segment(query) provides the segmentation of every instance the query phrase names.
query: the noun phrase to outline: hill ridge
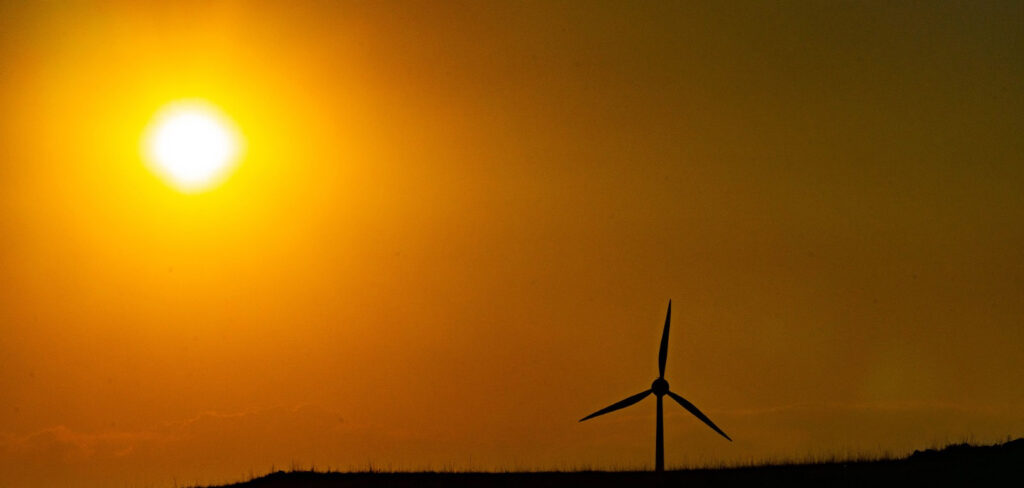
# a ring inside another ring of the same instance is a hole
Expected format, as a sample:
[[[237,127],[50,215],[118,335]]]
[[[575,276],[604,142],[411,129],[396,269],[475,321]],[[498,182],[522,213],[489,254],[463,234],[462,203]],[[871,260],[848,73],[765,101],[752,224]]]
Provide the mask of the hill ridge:
[[[247,481],[208,488],[286,488],[457,487],[473,488],[526,486],[533,488],[572,486],[669,486],[673,485],[725,487],[730,486],[783,486],[790,488],[805,486],[975,486],[982,484],[1007,483],[1018,486],[1024,484],[1024,437],[1002,443],[990,445],[952,444],[939,449],[916,450],[907,457],[875,460],[833,460],[818,462],[771,464],[716,468],[694,468],[668,471],[662,474],[644,471],[610,471],[458,472],[453,471],[391,472],[366,471],[358,472],[277,471]]]

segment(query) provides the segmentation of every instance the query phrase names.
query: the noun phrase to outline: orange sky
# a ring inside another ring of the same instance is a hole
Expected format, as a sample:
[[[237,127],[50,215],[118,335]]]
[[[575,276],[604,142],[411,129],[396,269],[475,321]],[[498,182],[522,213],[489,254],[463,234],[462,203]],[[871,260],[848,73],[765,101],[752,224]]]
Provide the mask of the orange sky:
[[[736,440],[729,444],[680,408],[667,404],[666,458],[668,466],[905,450],[967,439],[986,443],[1024,435],[1024,164],[1024,5],[1018,2],[955,5],[766,3],[628,6],[620,2],[304,3],[185,2],[178,5],[1,2],[0,21],[0,484],[7,486],[113,486],[231,481],[273,467],[518,469],[650,467],[653,461],[654,401],[580,424],[578,418],[647,387],[655,376],[658,340],[668,298],[675,300],[667,379]],[[138,154],[141,134],[154,113],[175,99],[203,97],[231,116],[249,143],[244,161],[223,184],[202,194],[183,194],[149,171]]]

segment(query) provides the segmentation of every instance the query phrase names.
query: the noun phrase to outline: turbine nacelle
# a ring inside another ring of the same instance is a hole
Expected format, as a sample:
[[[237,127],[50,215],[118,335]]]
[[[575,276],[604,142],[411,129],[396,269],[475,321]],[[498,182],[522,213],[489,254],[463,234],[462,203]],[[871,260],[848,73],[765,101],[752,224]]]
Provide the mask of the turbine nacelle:
[[[659,396],[663,396],[669,392],[669,383],[663,378],[658,378],[654,380],[651,386],[651,390],[655,395]]]

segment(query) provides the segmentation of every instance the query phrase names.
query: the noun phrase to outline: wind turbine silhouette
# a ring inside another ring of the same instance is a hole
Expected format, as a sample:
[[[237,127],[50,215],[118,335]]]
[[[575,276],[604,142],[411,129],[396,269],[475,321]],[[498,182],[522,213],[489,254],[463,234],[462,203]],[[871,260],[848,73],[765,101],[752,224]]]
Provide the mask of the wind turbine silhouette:
[[[655,472],[664,472],[663,401],[663,396],[667,394],[687,410],[719,434],[731,441],[733,440],[719,428],[694,405],[682,397],[669,390],[669,384],[664,378],[668,347],[668,341],[671,312],[671,301],[670,299],[661,342],[658,362],[659,372],[659,377],[652,382],[651,388],[595,412],[581,419],[580,422],[633,405],[653,393],[657,398]]]

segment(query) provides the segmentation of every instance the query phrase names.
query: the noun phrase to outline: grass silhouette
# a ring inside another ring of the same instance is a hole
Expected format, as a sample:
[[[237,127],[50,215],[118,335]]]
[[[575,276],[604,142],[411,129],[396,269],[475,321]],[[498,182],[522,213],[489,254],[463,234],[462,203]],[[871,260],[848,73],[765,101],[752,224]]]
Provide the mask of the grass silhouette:
[[[851,486],[914,487],[999,485],[1020,486],[1024,483],[1024,437],[1001,444],[980,446],[963,443],[919,451],[901,459],[887,458],[826,459],[743,466],[671,470],[661,473],[634,471],[582,471],[493,472],[426,471],[416,472],[380,471],[371,467],[366,471],[348,472],[305,470],[278,471],[246,481],[216,488],[241,488],[442,487],[527,487],[534,488],[576,486],[600,487],[613,486],[748,486],[771,487]]]

